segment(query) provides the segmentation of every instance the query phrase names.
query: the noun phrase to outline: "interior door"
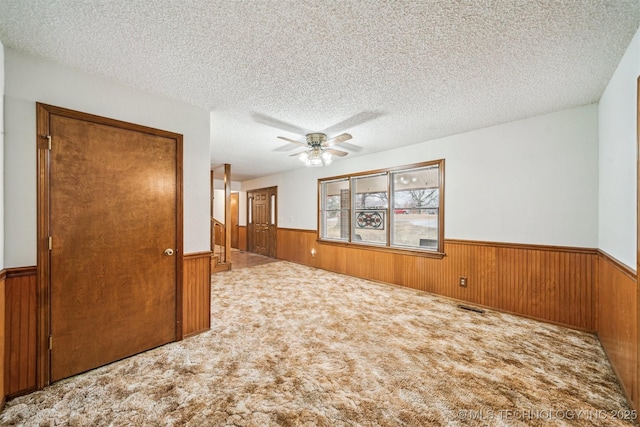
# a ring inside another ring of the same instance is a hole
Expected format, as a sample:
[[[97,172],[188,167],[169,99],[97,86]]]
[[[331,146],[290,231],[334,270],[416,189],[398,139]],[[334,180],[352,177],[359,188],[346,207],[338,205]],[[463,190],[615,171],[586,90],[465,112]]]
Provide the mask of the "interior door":
[[[254,230],[254,245],[253,252],[263,255],[269,256],[269,201],[268,192],[265,190],[254,192],[253,202]]]
[[[148,128],[134,129],[119,127],[120,122],[97,123],[94,116],[68,115],[62,110],[48,116],[51,147],[49,160],[48,207],[50,306],[50,381],[56,381],[175,340],[178,336],[178,263],[182,240],[181,213],[181,135],[153,135]]]
[[[247,251],[275,258],[277,245],[276,239],[277,235],[277,187],[270,187],[270,188],[255,190],[247,193],[248,224],[247,225]]]

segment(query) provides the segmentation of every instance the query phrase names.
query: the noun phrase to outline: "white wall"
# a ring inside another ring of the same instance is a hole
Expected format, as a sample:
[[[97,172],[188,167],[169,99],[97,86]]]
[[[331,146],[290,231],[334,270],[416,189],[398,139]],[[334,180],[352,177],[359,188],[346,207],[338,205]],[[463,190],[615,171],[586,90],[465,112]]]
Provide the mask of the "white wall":
[[[214,188],[214,197],[213,217],[215,219],[223,224],[225,223],[224,219],[225,213],[225,190]]]
[[[131,89],[125,86],[6,48],[5,53],[5,175],[7,184],[5,190],[5,266],[11,267],[36,265],[36,118],[35,101],[183,134],[184,198],[184,253],[209,251],[209,174],[210,168],[209,111],[158,96]]]
[[[219,189],[224,190],[225,186],[224,185],[224,180],[222,179],[214,179],[214,189]],[[241,183],[236,181],[231,180],[231,191],[239,191],[241,187]]]
[[[637,207],[637,79],[640,74],[640,30],[638,30],[602,96],[599,105],[599,248],[633,269],[636,269]]]
[[[242,191],[239,191],[239,202],[238,206],[239,214],[239,223],[238,221],[239,226],[246,226],[247,224],[247,196],[246,192]]]
[[[278,185],[279,227],[303,229],[317,229],[317,178],[327,177],[445,158],[445,238],[585,247],[596,247],[598,242],[598,148],[597,105],[590,105],[526,119],[371,155],[336,160],[329,168],[303,168],[280,174],[244,182],[243,191]]]

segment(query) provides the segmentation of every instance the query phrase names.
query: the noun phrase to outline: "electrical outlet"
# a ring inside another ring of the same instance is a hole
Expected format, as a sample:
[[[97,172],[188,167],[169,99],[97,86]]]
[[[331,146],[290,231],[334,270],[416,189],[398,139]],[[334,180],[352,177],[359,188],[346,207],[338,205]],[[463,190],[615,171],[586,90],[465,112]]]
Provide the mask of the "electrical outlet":
[[[459,279],[459,285],[462,287],[467,287],[467,278],[461,276]]]

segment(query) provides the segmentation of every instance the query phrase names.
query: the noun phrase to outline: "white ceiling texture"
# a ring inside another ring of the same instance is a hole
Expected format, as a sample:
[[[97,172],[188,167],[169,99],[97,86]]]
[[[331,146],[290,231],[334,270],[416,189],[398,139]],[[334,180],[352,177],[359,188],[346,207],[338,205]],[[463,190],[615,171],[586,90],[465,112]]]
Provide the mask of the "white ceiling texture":
[[[231,163],[234,181],[261,176],[305,166],[290,154],[301,148],[276,138],[280,135],[302,142],[308,132],[325,132],[329,138],[347,131],[354,139],[339,145],[353,157],[541,114],[597,102],[640,23],[640,0],[343,0],[0,0],[0,39],[4,45],[136,88],[196,105],[212,112],[212,165]]]

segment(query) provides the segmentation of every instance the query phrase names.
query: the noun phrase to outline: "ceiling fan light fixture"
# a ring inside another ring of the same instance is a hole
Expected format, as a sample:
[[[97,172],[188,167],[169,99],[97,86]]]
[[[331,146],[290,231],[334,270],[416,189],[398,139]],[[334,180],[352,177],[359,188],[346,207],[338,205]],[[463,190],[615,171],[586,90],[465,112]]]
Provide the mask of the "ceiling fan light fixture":
[[[330,165],[332,162],[332,157],[331,153],[327,151],[323,151],[321,156],[324,164],[326,166]]]
[[[300,153],[298,157],[307,167],[318,167],[327,166],[332,163],[331,153],[324,151],[319,148],[313,148],[313,149]]]
[[[293,157],[295,156],[308,167],[316,167],[329,166],[333,161],[333,155],[344,157],[349,153],[332,148],[328,148],[336,144],[346,141],[352,138],[350,134],[344,133],[335,137],[328,141],[326,134],[320,133],[311,133],[306,135],[306,144],[296,141],[286,137],[278,136],[278,138],[299,145],[307,146],[309,149],[301,153],[290,155]]]

